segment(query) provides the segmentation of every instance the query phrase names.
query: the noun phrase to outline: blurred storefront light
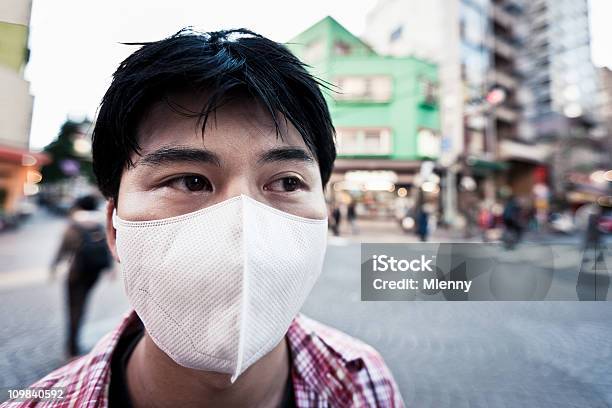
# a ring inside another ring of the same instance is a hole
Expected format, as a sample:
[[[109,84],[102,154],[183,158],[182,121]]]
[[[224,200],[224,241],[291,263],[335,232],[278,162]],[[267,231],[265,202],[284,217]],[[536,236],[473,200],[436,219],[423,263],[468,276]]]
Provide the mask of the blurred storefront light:
[[[581,116],[583,112],[582,108],[580,104],[573,102],[575,103],[570,103],[565,106],[563,111],[565,116],[569,118],[576,118]]]
[[[398,177],[396,173],[392,171],[364,171],[359,170],[355,171],[347,171],[345,175],[345,180],[350,181],[362,182],[375,181],[386,181],[394,183],[396,182]]]
[[[382,180],[380,181],[376,181],[358,182],[350,180],[341,181],[334,184],[334,189],[336,192],[345,191],[385,191],[392,192],[396,189],[394,183]]]
[[[407,196],[408,194],[408,190],[404,187],[400,187],[397,191],[397,195],[402,198]]]
[[[79,155],[84,156],[91,154],[91,150],[92,146],[90,141],[84,138],[80,137],[73,141],[73,148],[75,152]]]
[[[590,180],[594,183],[599,184],[604,184],[607,180],[608,182],[606,174],[608,173],[602,170],[600,170],[593,172],[590,176]]]
[[[42,174],[39,172],[35,170],[29,170],[26,177],[27,183],[32,184],[36,184],[42,181]]]
[[[440,189],[437,183],[436,183],[432,181],[427,181],[423,183],[421,187],[424,192],[431,193],[438,193]]]
[[[604,177],[606,181],[611,182],[612,182],[612,170],[609,170],[605,172]]]
[[[33,156],[29,154],[24,154],[21,161],[23,166],[33,166],[37,164],[37,159]]]
[[[599,205],[602,207],[612,207],[612,196],[602,196],[597,199],[598,206]]]
[[[476,189],[477,185],[476,181],[471,177],[469,176],[463,176],[460,182],[461,187],[466,191],[473,191]]]
[[[39,186],[36,184],[25,183],[23,189],[24,195],[29,196],[31,196],[37,194],[39,191]]]
[[[415,222],[413,218],[409,217],[405,217],[402,221],[402,226],[405,230],[409,230],[413,228],[415,226]]]
[[[363,184],[365,191],[386,191],[393,192],[395,187],[393,183],[386,181],[381,181],[370,181]]]
[[[350,171],[345,174],[345,180],[335,184],[334,188],[337,192],[336,185],[341,190],[381,191],[393,192],[398,178],[396,173],[391,171]]]

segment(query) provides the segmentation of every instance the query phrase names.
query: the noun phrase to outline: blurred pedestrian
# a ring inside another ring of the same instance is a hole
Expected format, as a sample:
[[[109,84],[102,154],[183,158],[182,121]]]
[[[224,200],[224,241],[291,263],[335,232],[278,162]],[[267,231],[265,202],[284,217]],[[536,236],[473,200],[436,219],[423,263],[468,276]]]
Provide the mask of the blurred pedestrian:
[[[585,231],[583,238],[583,251],[586,251],[590,249],[596,248],[600,245],[601,241],[601,232],[599,228],[599,221],[601,217],[602,212],[600,206],[594,206],[594,210],[588,214],[587,223]]]
[[[358,227],[356,221],[356,204],[354,200],[350,200],[352,201],[348,204],[347,211],[347,219],[351,227],[351,230],[353,235],[357,235],[359,232]]]
[[[421,242],[426,242],[428,238],[429,228],[429,214],[424,208],[420,208],[418,212],[416,221],[417,227],[417,233]]]
[[[577,295],[579,300],[584,301],[606,300],[608,297],[608,292],[610,284],[610,278],[605,267],[604,252],[602,246],[602,235],[599,227],[599,223],[602,214],[601,207],[594,205],[591,212],[588,215],[587,223],[582,245],[582,256],[579,273],[576,286]]]
[[[482,205],[478,215],[478,224],[480,228],[483,242],[487,242],[489,238],[488,234],[490,229],[493,225],[493,215],[487,205]]]
[[[332,212],[332,217],[333,221],[332,230],[335,236],[339,236],[340,234],[340,227],[342,215],[341,216],[341,211],[339,206],[340,205],[334,204]]]
[[[517,200],[514,196],[510,196],[504,208],[502,218],[505,228],[504,232],[502,235],[502,240],[506,248],[512,249],[521,239],[523,231],[523,224],[521,218],[521,208]]]
[[[104,223],[104,214],[97,212],[98,204],[98,198],[92,195],[87,195],[77,200],[70,212],[70,222],[63,236],[62,242],[51,266],[51,278],[55,277],[57,265],[64,259],[70,259],[70,264],[66,284],[66,288],[68,312],[68,327],[66,351],[69,357],[79,356],[78,336],[88,296],[103,270],[111,266],[111,255],[106,242]]]

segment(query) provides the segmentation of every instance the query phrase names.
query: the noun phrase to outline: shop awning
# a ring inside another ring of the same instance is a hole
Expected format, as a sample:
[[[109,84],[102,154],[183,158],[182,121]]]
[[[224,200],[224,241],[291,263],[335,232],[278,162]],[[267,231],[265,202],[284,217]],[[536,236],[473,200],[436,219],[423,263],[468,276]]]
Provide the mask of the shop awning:
[[[26,166],[40,166],[50,162],[50,157],[46,153],[38,152],[34,152],[27,149],[0,145],[0,162],[6,162]]]
[[[545,163],[548,156],[549,156],[550,152],[548,147],[539,145],[532,145],[516,141],[504,139],[500,141],[499,148],[499,157],[503,160],[514,160],[538,164]]]
[[[418,160],[405,160],[383,159],[350,159],[340,158],[335,161],[334,172],[339,172],[343,173],[347,171],[360,170],[387,170],[399,172],[414,172],[419,170],[422,162]]]
[[[488,160],[477,158],[468,158],[466,161],[467,165],[476,170],[485,171],[502,171],[508,169],[508,164],[503,162]]]

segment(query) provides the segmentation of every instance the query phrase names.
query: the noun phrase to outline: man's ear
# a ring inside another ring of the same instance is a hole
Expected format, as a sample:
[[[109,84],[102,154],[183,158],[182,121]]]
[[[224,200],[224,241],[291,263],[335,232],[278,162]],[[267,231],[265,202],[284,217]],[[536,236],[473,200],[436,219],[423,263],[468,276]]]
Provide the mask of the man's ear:
[[[116,262],[120,262],[116,249],[116,231],[113,225],[112,217],[113,215],[113,211],[115,208],[115,203],[113,199],[107,200],[106,209],[106,236],[108,245],[112,255]]]

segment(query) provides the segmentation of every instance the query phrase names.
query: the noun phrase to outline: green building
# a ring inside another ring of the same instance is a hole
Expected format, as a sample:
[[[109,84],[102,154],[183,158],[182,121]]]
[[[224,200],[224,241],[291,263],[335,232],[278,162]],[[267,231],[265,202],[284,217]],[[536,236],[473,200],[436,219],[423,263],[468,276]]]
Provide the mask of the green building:
[[[347,30],[329,15],[289,41],[288,45],[293,52],[310,66],[313,73],[321,79],[333,85],[331,91],[324,91],[337,132],[338,157],[331,183],[339,183],[348,190],[384,191],[392,192],[402,186],[410,186],[424,159],[437,159],[441,148],[439,109],[437,90],[437,68],[435,64],[413,57],[395,57],[379,55],[368,45]]]

